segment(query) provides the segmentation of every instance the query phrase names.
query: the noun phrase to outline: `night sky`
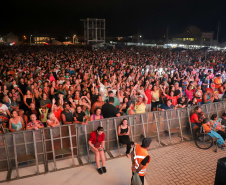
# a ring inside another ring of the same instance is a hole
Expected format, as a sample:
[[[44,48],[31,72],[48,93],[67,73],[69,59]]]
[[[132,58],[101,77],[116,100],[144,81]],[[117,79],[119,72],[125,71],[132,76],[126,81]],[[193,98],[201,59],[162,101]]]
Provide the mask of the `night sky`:
[[[17,34],[23,34],[44,33],[59,36],[63,36],[75,34],[82,35],[83,33],[83,25],[80,19],[85,18],[106,18],[106,36],[126,36],[140,34],[145,38],[152,39],[159,39],[166,35],[167,26],[169,26],[169,37],[182,32],[188,25],[194,25],[207,32],[210,31],[214,31],[214,37],[216,37],[218,23],[220,20],[220,30],[219,41],[226,41],[226,1],[224,0],[205,1],[201,0],[144,0],[61,0],[15,0],[11,1],[5,1],[1,8],[0,15],[1,17],[0,36],[12,31]]]

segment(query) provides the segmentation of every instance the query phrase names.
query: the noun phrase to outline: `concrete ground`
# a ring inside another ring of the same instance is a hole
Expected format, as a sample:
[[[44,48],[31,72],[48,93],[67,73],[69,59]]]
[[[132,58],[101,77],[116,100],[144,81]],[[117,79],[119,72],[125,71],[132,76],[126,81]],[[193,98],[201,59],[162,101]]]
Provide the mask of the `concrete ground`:
[[[14,185],[69,185],[90,185],[88,184],[95,185],[128,185],[130,184],[131,174],[131,160],[125,157],[121,157],[121,158],[109,160],[106,163],[107,169],[107,173],[100,175],[97,173],[96,168],[94,165],[87,165],[79,167],[58,171],[36,176],[21,179],[3,183],[1,184]]]
[[[151,161],[147,170],[146,177],[146,184],[153,185],[187,185],[213,185],[214,183],[217,161],[219,158],[226,157],[226,151],[219,149],[217,153],[213,152],[213,147],[207,150],[201,150],[195,146],[194,142],[190,141],[191,142],[185,142],[169,146],[156,148],[149,151],[151,157]],[[131,176],[131,161],[125,157],[120,157],[122,158],[111,159],[106,162],[108,172],[106,174],[100,175],[96,172],[95,166],[91,164],[87,165],[54,172],[50,172],[46,174],[30,177],[3,183],[1,184],[14,185],[44,185],[48,184],[61,185],[65,184],[70,185],[86,185],[90,184],[95,185],[129,185]]]

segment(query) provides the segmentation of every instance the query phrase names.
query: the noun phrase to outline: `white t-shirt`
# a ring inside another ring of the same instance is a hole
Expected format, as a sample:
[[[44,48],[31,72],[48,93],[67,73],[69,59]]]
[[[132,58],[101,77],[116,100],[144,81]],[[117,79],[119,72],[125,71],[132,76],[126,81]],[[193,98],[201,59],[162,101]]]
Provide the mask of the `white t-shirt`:
[[[6,109],[7,111],[8,109],[8,108],[5,104],[2,104],[1,108],[0,106],[0,112],[3,113],[7,115]]]

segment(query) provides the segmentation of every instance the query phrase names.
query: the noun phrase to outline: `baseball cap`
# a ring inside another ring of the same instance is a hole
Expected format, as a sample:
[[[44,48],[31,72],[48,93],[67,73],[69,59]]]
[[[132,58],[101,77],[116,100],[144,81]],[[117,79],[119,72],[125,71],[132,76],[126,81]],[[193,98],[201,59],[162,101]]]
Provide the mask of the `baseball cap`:
[[[143,95],[139,95],[138,98],[140,97],[143,98]]]

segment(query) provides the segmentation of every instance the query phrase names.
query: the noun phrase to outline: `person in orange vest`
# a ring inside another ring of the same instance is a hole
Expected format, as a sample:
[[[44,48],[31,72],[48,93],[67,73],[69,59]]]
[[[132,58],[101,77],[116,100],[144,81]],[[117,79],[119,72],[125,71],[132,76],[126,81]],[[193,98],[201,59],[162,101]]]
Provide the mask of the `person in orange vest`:
[[[149,154],[147,152],[148,148],[149,148],[152,141],[151,138],[144,138],[142,141],[142,145],[137,144],[134,148],[132,152],[131,152],[132,170],[133,175],[135,171],[137,172],[141,180],[142,184],[143,185],[144,185],[144,178],[148,164],[149,163],[151,158]],[[131,180],[132,182],[132,179]]]

